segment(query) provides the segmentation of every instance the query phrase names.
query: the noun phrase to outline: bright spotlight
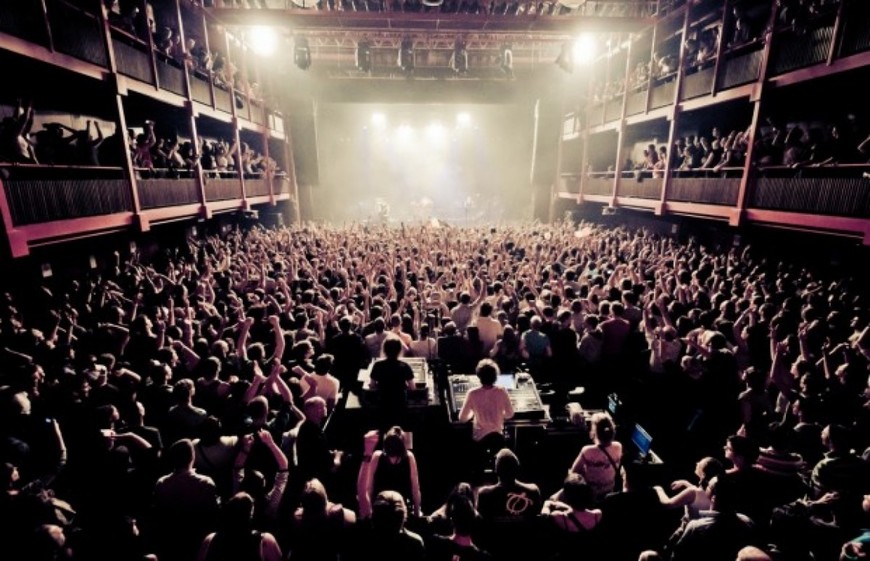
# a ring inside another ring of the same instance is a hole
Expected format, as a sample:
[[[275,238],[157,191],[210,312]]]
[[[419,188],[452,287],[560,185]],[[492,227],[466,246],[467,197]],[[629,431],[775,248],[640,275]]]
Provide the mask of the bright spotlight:
[[[470,114],[466,112],[462,112],[457,115],[457,123],[461,126],[469,126],[471,122],[471,118]]]
[[[435,123],[429,124],[426,130],[426,135],[429,140],[434,141],[441,141],[445,139],[447,131],[445,127],[440,123]]]
[[[279,42],[279,36],[272,27],[262,26],[251,27],[247,35],[247,39],[250,47],[253,52],[258,55],[267,57],[273,55],[277,50]]]
[[[398,127],[397,132],[397,139],[401,142],[406,142],[410,140],[413,136],[413,130],[411,126],[406,124],[403,124]]]
[[[578,64],[588,64],[594,59],[597,49],[597,42],[594,35],[586,33],[587,34],[581,34],[574,43],[573,48],[573,61]]]
[[[382,113],[377,112],[372,114],[371,121],[374,126],[380,127],[384,127],[386,124],[386,116]]]

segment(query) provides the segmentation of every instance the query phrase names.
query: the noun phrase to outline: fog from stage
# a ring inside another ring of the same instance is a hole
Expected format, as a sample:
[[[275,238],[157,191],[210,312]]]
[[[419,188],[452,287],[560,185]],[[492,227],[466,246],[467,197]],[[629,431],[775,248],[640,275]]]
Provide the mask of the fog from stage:
[[[316,218],[336,223],[359,222],[417,223],[435,218],[456,225],[490,223],[528,219],[533,214],[530,180],[534,131],[534,107],[517,104],[482,105],[436,104],[323,103],[317,106],[316,124],[319,185],[313,187],[311,195]]]

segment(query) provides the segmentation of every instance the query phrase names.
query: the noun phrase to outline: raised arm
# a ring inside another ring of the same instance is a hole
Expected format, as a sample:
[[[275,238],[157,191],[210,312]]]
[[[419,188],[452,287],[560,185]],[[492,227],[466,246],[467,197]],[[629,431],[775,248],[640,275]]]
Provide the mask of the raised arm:
[[[244,360],[248,360],[247,351],[247,342],[250,329],[254,322],[253,318],[248,317],[239,322],[239,332],[236,344],[236,352],[238,357]]]
[[[271,358],[276,361],[280,362],[283,358],[285,350],[286,344],[283,331],[280,325],[280,321],[279,317],[275,315],[271,315],[268,319],[273,331],[275,348],[273,356]]]
[[[360,518],[371,518],[371,503],[368,485],[371,468],[371,463],[379,438],[379,433],[375,430],[370,430],[364,436],[364,451],[357,478],[357,496]]]
[[[662,487],[656,485],[654,488],[662,505],[669,508],[677,508],[689,505],[695,501],[697,490],[697,488],[693,486],[688,486],[684,488],[672,497],[669,497]]]
[[[414,454],[409,451],[408,454],[408,458],[410,470],[411,486],[412,500],[414,512],[414,516],[420,517],[422,512],[421,507],[422,504],[417,461]]]

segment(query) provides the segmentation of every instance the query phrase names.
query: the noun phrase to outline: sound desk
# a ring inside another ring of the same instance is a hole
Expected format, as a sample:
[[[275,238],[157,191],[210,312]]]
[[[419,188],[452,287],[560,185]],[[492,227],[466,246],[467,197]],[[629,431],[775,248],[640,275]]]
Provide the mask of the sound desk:
[[[530,375],[523,373],[515,375],[511,374],[501,374],[496,385],[504,387],[508,392],[514,411],[513,421],[543,421],[549,419],[548,412],[543,403],[534,381]],[[450,408],[451,419],[455,421],[458,417],[469,391],[481,385],[476,375],[464,374],[448,376],[448,396]]]

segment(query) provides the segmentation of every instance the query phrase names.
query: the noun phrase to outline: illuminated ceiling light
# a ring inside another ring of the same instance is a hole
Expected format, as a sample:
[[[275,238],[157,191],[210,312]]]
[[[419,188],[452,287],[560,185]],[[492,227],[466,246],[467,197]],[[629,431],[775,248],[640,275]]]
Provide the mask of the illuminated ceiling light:
[[[435,122],[426,127],[426,134],[427,138],[431,141],[439,142],[444,140],[447,135],[446,129],[441,123]]]
[[[451,68],[458,74],[465,74],[468,70],[468,54],[465,41],[461,37],[457,37],[454,43],[453,52],[451,56],[450,63]]]
[[[386,117],[383,113],[377,112],[372,114],[372,118],[371,121],[374,126],[380,127],[384,127],[386,124]]]
[[[595,58],[597,50],[597,42],[595,36],[591,34],[586,33],[580,35],[574,43],[572,51],[573,59],[574,63],[579,64],[588,64]]]
[[[252,51],[258,55],[267,57],[273,55],[278,50],[279,38],[274,28],[265,26],[257,26],[249,29],[247,36],[247,41]]]
[[[508,43],[502,46],[499,57],[500,67],[502,71],[509,79],[513,79],[513,62],[512,45]]]
[[[397,128],[396,135],[398,140],[403,143],[411,140],[414,135],[414,132],[411,126],[406,124],[402,124]]]
[[[294,61],[297,67],[303,70],[309,69],[311,65],[311,54],[309,44],[307,38],[303,36],[299,36],[295,38],[294,45]]]
[[[471,121],[471,117],[469,113],[465,112],[462,112],[457,115],[457,124],[461,126],[466,127],[470,125]]]
[[[367,39],[362,39],[357,43],[356,56],[356,65],[359,70],[367,73],[371,71],[372,67],[372,61],[371,44]]]
[[[404,37],[401,42],[399,51],[397,64],[401,70],[408,74],[413,72],[415,64],[414,59],[413,39],[410,37]]]

